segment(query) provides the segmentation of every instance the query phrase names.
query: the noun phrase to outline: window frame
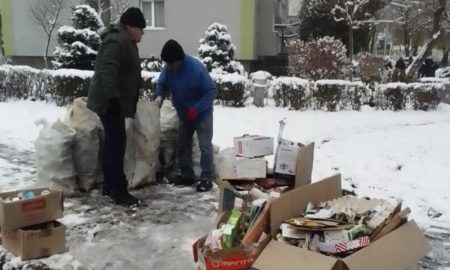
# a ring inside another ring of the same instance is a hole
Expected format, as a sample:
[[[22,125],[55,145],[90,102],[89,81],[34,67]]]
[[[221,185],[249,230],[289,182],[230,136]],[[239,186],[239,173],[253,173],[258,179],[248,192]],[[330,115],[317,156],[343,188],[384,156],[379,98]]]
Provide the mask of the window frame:
[[[146,30],[165,30],[166,24],[164,15],[164,26],[160,27],[156,27],[155,24],[155,1],[157,0],[141,0],[140,3],[140,8],[143,12],[143,4],[144,2],[149,3],[151,3],[152,17],[150,26],[146,25],[147,26],[143,29]],[[165,13],[165,4],[163,12]],[[160,2],[165,2],[164,0]],[[147,19],[146,22],[147,24]],[[145,14],[144,15],[145,17]]]

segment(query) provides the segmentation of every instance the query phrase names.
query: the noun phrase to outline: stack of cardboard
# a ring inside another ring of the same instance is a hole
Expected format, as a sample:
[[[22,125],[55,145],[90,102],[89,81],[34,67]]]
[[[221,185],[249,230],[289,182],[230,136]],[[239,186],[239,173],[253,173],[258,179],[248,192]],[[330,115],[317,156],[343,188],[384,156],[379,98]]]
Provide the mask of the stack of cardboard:
[[[0,193],[0,223],[2,234],[2,246],[15,255],[20,257],[24,260],[46,257],[55,254],[65,253],[65,225],[55,220],[63,217],[63,204],[62,193],[58,191],[43,189],[31,189]]]
[[[263,157],[273,154],[273,146],[274,142],[272,137],[268,137],[255,135],[250,136],[234,137],[234,150],[236,157],[236,167],[233,179],[248,179],[265,178],[267,171],[267,160]]]
[[[194,243],[193,247],[194,259],[199,269],[206,270],[228,270],[249,269],[270,240],[270,201],[275,197],[282,196],[282,191],[295,188],[310,183],[313,163],[314,143],[300,146],[293,160],[294,165],[293,174],[288,177],[276,178],[277,174],[267,174],[267,163],[264,157],[264,163],[253,167],[258,169],[253,170],[248,164],[258,164],[257,157],[273,154],[273,139],[261,136],[235,137],[235,155],[244,157],[237,157],[237,167],[241,166],[246,169],[239,170],[242,177],[245,171],[245,177],[228,178],[219,180],[220,191],[219,196],[219,218],[212,231]],[[221,246],[218,250],[216,243],[211,243],[211,239],[220,236]],[[287,189],[281,189],[279,194],[274,195],[274,187],[279,186],[287,187]],[[258,176],[248,177],[252,171],[259,171]],[[236,221],[241,225],[235,227]],[[230,246],[230,239],[234,240]]]
[[[311,183],[314,151],[314,144],[295,143],[281,138],[284,122],[280,122],[280,131],[273,167],[273,173],[267,170],[264,178],[262,170],[268,165],[254,165],[261,171],[260,175],[250,175],[249,164],[258,164],[257,156],[264,156],[272,152],[269,148],[269,138],[261,136],[251,136],[235,138],[235,154],[242,157],[241,161],[237,160],[245,169],[239,172],[247,171],[239,177],[236,170],[219,181],[219,218],[215,225],[214,231],[199,239],[194,245],[194,260],[200,270],[228,270],[251,269],[266,270],[281,269],[285,270],[308,269],[346,270],[359,269],[407,269],[413,266],[430,251],[430,247],[424,236],[414,221],[408,219],[409,208],[403,209],[399,200],[362,199],[352,196],[343,196],[341,188],[341,178],[340,174]],[[266,205],[246,232],[242,229],[248,207],[258,200],[265,200]],[[216,244],[211,245],[211,238],[227,242],[218,249]],[[228,229],[219,233],[217,229],[221,227]]]

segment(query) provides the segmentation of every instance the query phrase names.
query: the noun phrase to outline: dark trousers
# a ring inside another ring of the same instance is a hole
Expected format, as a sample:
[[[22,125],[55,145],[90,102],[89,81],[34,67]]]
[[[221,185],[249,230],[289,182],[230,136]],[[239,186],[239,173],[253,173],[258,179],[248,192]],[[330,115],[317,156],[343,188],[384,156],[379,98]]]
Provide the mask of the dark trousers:
[[[119,196],[127,193],[127,184],[126,177],[124,173],[124,160],[126,145],[126,140],[125,119],[116,115],[100,115],[100,119],[104,128],[105,138],[103,146],[103,154],[102,167],[104,175],[103,190],[109,190],[113,196]]]
[[[195,179],[195,176],[193,168],[192,153],[192,141],[194,132],[197,133],[201,155],[200,161],[201,173],[200,180],[213,181],[214,166],[213,159],[214,151],[212,143],[213,131],[213,117],[212,112],[203,118],[194,122],[190,122],[180,119],[178,127],[178,135],[177,142],[179,169],[183,177]]]

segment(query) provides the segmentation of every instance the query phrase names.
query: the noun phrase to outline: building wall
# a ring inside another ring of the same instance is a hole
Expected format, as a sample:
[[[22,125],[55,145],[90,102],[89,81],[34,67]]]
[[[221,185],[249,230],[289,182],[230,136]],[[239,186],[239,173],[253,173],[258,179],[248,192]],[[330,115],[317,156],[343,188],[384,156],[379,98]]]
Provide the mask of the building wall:
[[[184,0],[165,0],[165,26],[163,30],[146,30],[142,41],[139,45],[141,57],[149,57],[150,55],[159,56],[161,48],[168,39],[176,39],[183,47],[188,54],[198,55],[197,51],[199,44],[199,40],[204,37],[204,33],[207,29],[209,25],[215,22],[221,23],[226,25],[233,41],[231,42],[237,46],[236,58],[254,58],[254,39],[240,33],[254,33],[254,10],[251,6],[256,0]],[[132,0],[131,5],[139,7],[140,4],[138,0]],[[246,10],[241,14],[242,7]]]
[[[36,23],[30,8],[34,7],[37,1],[33,0],[7,0],[10,4],[11,10],[13,15],[11,16],[12,30],[12,42],[14,45],[12,55],[23,56],[43,56],[44,54],[46,43],[46,35],[40,27]],[[70,18],[71,16],[71,7],[76,0],[67,0],[65,1],[66,8],[62,10],[59,21],[60,25],[71,24]],[[49,48],[49,55],[53,55],[53,51],[56,43],[56,29]]]
[[[256,22],[257,26],[256,41],[256,48],[258,56],[273,56],[278,54],[280,46],[280,42],[276,32],[273,25],[275,20],[275,10],[276,3],[272,0],[257,0],[257,14],[258,14]]]
[[[12,25],[12,17],[11,0],[0,0],[0,9],[2,20],[2,36],[4,44],[5,54],[6,55],[10,55],[14,54],[13,32]]]
[[[141,57],[146,58],[153,55],[159,57],[161,48],[166,41],[172,38],[178,40],[182,45],[187,53],[194,55],[198,55],[199,40],[204,37],[204,33],[209,25],[214,22],[218,22],[227,25],[233,43],[238,48],[235,55],[238,60],[256,60],[261,55],[276,55],[278,51],[278,42],[273,28],[274,8],[274,0],[165,0],[165,27],[159,30],[146,29],[143,39],[139,45]],[[46,43],[46,36],[36,24],[30,9],[37,0],[0,0],[0,9],[2,9],[5,46],[7,55],[22,56],[43,56]],[[66,7],[62,12],[59,23],[63,25],[70,25],[71,8],[78,0],[65,0]],[[56,30],[49,48],[49,56],[52,56],[56,43]],[[140,0],[129,0],[130,5],[140,7]]]

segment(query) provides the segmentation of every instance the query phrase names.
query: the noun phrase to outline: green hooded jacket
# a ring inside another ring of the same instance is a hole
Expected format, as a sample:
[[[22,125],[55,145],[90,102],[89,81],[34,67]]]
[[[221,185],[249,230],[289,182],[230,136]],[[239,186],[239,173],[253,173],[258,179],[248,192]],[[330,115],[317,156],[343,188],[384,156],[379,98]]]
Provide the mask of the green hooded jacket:
[[[139,90],[141,86],[141,71],[140,60],[136,43],[131,40],[123,26],[119,25],[110,26],[101,36],[102,41],[96,58],[94,75],[91,80],[88,94],[87,107],[98,114],[101,115],[106,113],[109,99],[116,97],[120,98],[121,108],[121,117],[134,117],[136,110],[136,106],[139,96]]]

